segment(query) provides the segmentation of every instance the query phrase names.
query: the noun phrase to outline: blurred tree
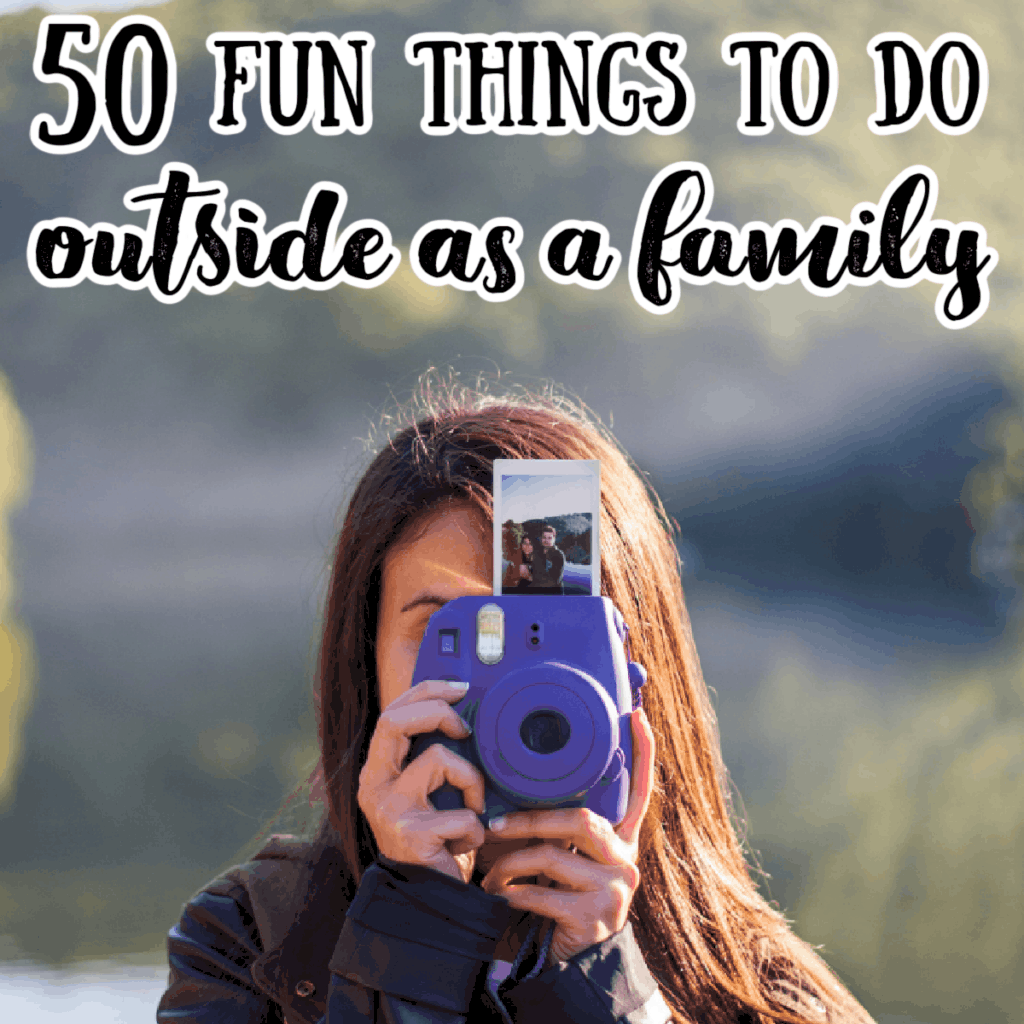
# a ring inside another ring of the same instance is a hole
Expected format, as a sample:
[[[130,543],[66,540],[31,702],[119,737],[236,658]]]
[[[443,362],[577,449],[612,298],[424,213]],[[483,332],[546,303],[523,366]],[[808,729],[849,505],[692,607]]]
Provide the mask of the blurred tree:
[[[0,374],[0,810],[12,801],[21,747],[21,733],[31,701],[34,684],[34,659],[30,634],[13,612],[14,589],[8,516],[26,499],[31,481],[32,453],[28,429],[18,410],[5,378]]]
[[[856,979],[857,993],[871,1012],[949,1014],[939,1019],[1001,1022],[1020,1019],[1024,1004],[1024,833],[1024,672],[1015,656],[980,671],[933,670],[930,688],[921,692],[881,693],[845,678],[823,678],[797,663],[781,663],[759,695],[754,715],[763,738],[777,745],[787,770],[775,778],[775,797],[750,802],[753,846],[765,844],[769,870],[777,871],[791,860],[788,850],[813,856],[787,893],[797,933],[812,943],[824,943],[824,956],[845,978]],[[793,723],[801,725],[800,741],[793,743]]]
[[[1020,619],[1009,621],[1005,647],[967,670],[933,668],[927,690],[880,694],[868,684],[816,675],[798,663],[780,663],[759,695],[754,717],[764,738],[778,744],[787,770],[752,815],[754,845],[765,843],[776,871],[798,852],[814,851],[808,866],[788,891],[797,932],[810,942],[824,942],[827,961],[860,986],[858,993],[870,1011],[944,1013],[943,1019],[1020,1020],[1024,1005],[1024,833],[1024,668]],[[1024,583],[1024,423],[1016,403],[988,415],[981,444],[991,455],[966,476],[960,500],[974,527],[973,571],[1010,589]],[[800,724],[800,741],[793,743],[793,723]]]
[[[1020,585],[1024,580],[1024,424],[1020,413],[1015,407],[994,412],[986,421],[984,437],[980,443],[992,456],[977,466],[965,479],[961,500],[977,531],[977,539],[972,552],[972,570],[980,576],[993,575],[1004,585]]]

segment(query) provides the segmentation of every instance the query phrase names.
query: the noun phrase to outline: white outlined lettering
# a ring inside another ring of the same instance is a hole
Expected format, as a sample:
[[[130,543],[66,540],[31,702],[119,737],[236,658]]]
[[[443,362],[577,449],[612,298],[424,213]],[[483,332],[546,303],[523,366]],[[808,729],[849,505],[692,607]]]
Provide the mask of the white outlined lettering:
[[[524,233],[519,222],[511,218],[493,218],[480,228],[464,221],[434,220],[422,226],[414,235],[410,248],[411,265],[418,278],[431,286],[451,285],[463,291],[474,291],[483,299],[493,302],[507,301],[519,293],[524,285],[523,267],[518,251]]]
[[[664,168],[650,183],[635,225],[629,270],[630,287],[637,302],[651,313],[669,313],[679,304],[679,284],[744,284],[759,291],[798,279],[814,295],[832,296],[850,284],[865,286],[881,280],[894,287],[909,287],[924,279],[942,284],[934,306],[939,323],[948,328],[963,328],[977,321],[987,309],[989,298],[987,279],[997,262],[999,253],[987,246],[985,228],[971,221],[956,224],[932,218],[938,195],[938,178],[930,168],[918,164],[905,170],[890,183],[877,205],[865,202],[854,207],[848,224],[827,216],[817,218],[808,230],[788,219],[772,225],[753,221],[740,228],[706,218],[713,200],[713,182],[705,164],[683,161]]]
[[[177,83],[175,55],[167,32],[159,22],[147,16],[133,15],[117,20],[103,39],[95,72],[69,55],[73,46],[83,52],[94,50],[100,38],[99,25],[93,17],[53,15],[42,18],[32,69],[40,82],[62,84],[68,91],[68,110],[60,126],[51,114],[38,114],[30,124],[30,139],[35,147],[50,154],[69,154],[82,151],[94,141],[101,127],[113,145],[124,154],[145,154],[153,151],[166,139],[174,112]],[[137,119],[131,108],[131,85],[135,54],[141,56],[142,111]]]
[[[30,235],[27,248],[28,267],[36,281],[47,287],[72,287],[85,280],[137,290],[146,288],[161,302],[174,304],[194,289],[205,294],[219,294],[235,283],[252,287],[268,283],[287,290],[305,289],[324,290],[343,284],[361,288],[377,287],[397,269],[401,257],[386,226],[374,220],[355,221],[338,234],[348,197],[344,187],[324,180],[309,188],[299,219],[265,232],[265,214],[257,204],[240,200],[232,204],[230,225],[222,227],[228,190],[220,181],[201,182],[191,165],[171,162],[163,166],[159,183],[132,189],[123,198],[128,209],[149,209],[149,219],[146,228],[99,223],[89,226],[69,216],[37,222]]]
[[[604,225],[590,221],[564,220],[551,228],[544,236],[539,251],[540,264],[543,272],[550,280],[563,285],[576,284],[591,290],[602,289],[613,281],[621,264],[621,252],[610,245],[609,232]]]
[[[301,132],[312,122],[315,133],[331,137],[346,132],[365,134],[372,126],[372,53],[375,41],[370,33],[355,31],[337,37],[327,32],[283,34],[279,32],[215,32],[207,38],[206,47],[216,60],[214,109],[209,120],[211,130],[226,136],[244,131],[247,123],[243,108],[244,95],[254,87],[258,75],[261,86],[261,109],[264,122],[279,135],[292,135]]]
[[[461,34],[450,32],[419,33],[406,40],[406,61],[424,67],[424,111],[420,128],[429,135],[448,135],[458,130],[468,134],[537,135],[589,134],[600,127],[614,134],[627,135],[646,129],[657,134],[672,134],[685,128],[693,114],[695,92],[681,65],[687,50],[683,37],[658,31],[645,37],[623,31],[603,38],[582,30],[565,37],[553,32],[531,33]],[[624,78],[626,65],[643,71],[657,83],[654,87]],[[461,112],[455,117],[455,67],[459,67]]]
[[[877,34],[868,42],[867,51],[874,64],[877,110],[866,122],[875,135],[889,135],[905,132],[915,127],[925,113],[935,128],[947,135],[963,135],[975,127],[983,114],[988,92],[989,78],[987,62],[981,47],[969,36],[955,32],[945,33],[937,38],[926,53],[916,39],[901,31]],[[958,70],[959,85],[958,96],[953,95],[953,66]]]
[[[769,32],[742,32],[730,35],[722,43],[721,53],[725,64],[741,66],[740,116],[736,125],[742,134],[755,136],[769,134],[774,128],[771,110],[788,132],[800,135],[815,134],[827,125],[834,110],[838,94],[838,66],[833,51],[823,39],[813,33],[799,32],[784,38]],[[801,83],[805,67],[808,75],[808,95],[804,97]]]

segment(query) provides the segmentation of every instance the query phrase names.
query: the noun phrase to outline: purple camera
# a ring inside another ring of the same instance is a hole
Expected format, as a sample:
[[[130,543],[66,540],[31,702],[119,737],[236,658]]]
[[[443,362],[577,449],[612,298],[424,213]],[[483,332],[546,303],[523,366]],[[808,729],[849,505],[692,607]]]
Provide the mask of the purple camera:
[[[484,825],[508,811],[542,808],[587,807],[617,825],[623,818],[628,800],[632,750],[629,718],[647,676],[643,667],[627,659],[628,630],[613,603],[604,597],[519,596],[463,597],[451,601],[431,616],[420,647],[412,682],[451,678],[470,682],[467,694],[454,708],[474,730],[466,740],[454,740],[438,732],[415,737],[410,758],[439,742],[477,766],[485,777]],[[462,791],[446,783],[430,795],[437,810],[463,808]]]

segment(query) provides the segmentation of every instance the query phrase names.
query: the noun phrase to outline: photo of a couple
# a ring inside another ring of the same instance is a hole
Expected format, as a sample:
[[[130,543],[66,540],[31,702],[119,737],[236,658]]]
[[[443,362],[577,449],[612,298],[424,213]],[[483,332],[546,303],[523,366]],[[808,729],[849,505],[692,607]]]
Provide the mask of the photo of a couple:
[[[590,544],[589,512],[568,517],[587,521],[586,533],[582,536],[569,534],[560,539],[555,525],[547,522],[541,523],[538,529],[533,523],[518,523],[508,520],[502,526],[503,571],[502,594],[519,593],[562,595],[569,593],[590,593],[589,549],[584,564],[567,560],[566,549],[578,557]]]
[[[497,460],[495,479],[495,592],[503,594],[589,595],[600,594],[600,568],[598,559],[595,514],[600,492],[599,464],[591,460],[511,460],[514,465],[506,466],[507,460]]]

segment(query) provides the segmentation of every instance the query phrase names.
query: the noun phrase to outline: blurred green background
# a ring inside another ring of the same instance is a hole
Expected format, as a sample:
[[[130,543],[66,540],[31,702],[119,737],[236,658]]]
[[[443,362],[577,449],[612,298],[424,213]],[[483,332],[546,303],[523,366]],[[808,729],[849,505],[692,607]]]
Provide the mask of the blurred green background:
[[[565,383],[613,427],[678,519],[687,595],[730,769],[746,809],[748,843],[770,876],[765,887],[879,1021],[996,1023],[1024,1020],[1024,776],[1024,692],[1018,595],[1024,504],[1020,303],[1021,10],[1009,0],[974,4],[616,3],[295,2],[174,2],[145,9],[168,29],[178,58],[178,104],[168,140],[152,155],[124,156],[101,135],[85,152],[59,158],[33,150],[27,133],[34,114],[64,112],[65,91],[38,83],[31,72],[41,9],[0,16],[0,114],[2,121],[0,399],[1,609],[0,957],[13,964],[160,959],[164,935],[190,893],[238,855],[307,770],[315,747],[309,684],[323,571],[337,511],[367,458],[362,442],[382,407],[404,397],[429,365]],[[825,300],[802,289],[689,288],[671,316],[644,314],[631,297],[624,272],[603,292],[556,286],[541,274],[535,253],[546,228],[567,217],[603,222],[625,256],[646,185],[660,168],[682,158],[707,163],[715,184],[714,218],[735,223],[848,215],[913,163],[930,165],[940,178],[937,218],[982,223],[999,255],[986,316],[965,331],[943,330],[932,312],[937,286],[853,288]],[[349,191],[347,217],[384,220],[404,254],[399,273],[379,289],[286,292],[266,286],[166,305],[120,288],[41,289],[26,271],[25,242],[36,221],[65,214],[86,222],[142,223],[122,206],[124,192],[157,178],[164,162],[179,159],[265,208],[270,226],[296,217],[309,187],[328,178]],[[428,137],[420,131],[423,72],[404,63],[403,41],[417,31],[678,32],[697,101],[689,127],[676,136]],[[364,136],[274,135],[247,96],[248,129],[225,139],[209,131],[214,66],[204,41],[213,30],[302,30],[374,34],[374,128]],[[968,136],[946,137],[924,120],[908,134],[877,138],[865,126],[876,105],[868,41],[879,31],[908,31],[926,48],[944,31],[968,32],[986,52],[991,81],[984,118]],[[739,74],[719,54],[730,32],[817,32],[836,52],[840,97],[827,128],[813,136],[739,134]],[[504,213],[523,223],[526,287],[508,304],[422,285],[408,269],[407,242],[428,219],[484,221]],[[123,12],[96,15],[104,30]]]

